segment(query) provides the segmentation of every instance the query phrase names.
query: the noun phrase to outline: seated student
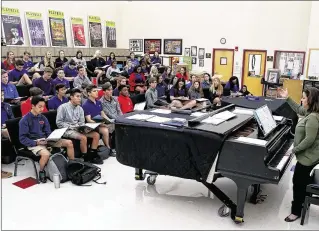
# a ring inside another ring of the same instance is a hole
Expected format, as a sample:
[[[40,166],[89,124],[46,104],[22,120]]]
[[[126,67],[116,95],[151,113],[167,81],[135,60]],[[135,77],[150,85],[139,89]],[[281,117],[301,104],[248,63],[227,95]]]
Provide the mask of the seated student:
[[[55,87],[56,95],[50,99],[48,101],[48,106],[49,110],[57,110],[59,106],[63,104],[68,102],[68,99],[65,97],[67,89],[66,88],[64,84],[57,84]]]
[[[7,71],[7,69],[4,63],[1,61],[1,70],[3,70]]]
[[[150,68],[148,68],[145,62],[141,62],[142,73],[143,73],[145,77],[148,77],[150,72]],[[136,69],[136,66],[135,67]]]
[[[74,159],[74,151],[73,144],[71,140],[60,139],[59,141],[55,142],[47,142],[46,139],[51,133],[50,125],[46,117],[42,115],[45,105],[45,101],[42,97],[36,96],[38,97],[33,97],[31,101],[32,107],[31,111],[22,118],[19,123],[19,138],[20,142],[36,155],[40,155],[41,157],[39,162],[40,166],[39,178],[42,183],[46,183],[46,174],[44,168],[48,161],[50,156],[50,151],[49,153],[48,147],[66,147],[69,159]]]
[[[211,82],[212,82],[210,74],[206,73],[204,75],[204,79],[202,83],[201,84],[202,88],[204,89],[208,89],[210,88],[212,84]]]
[[[252,95],[248,90],[246,85],[243,85],[241,90],[238,92],[241,93],[242,96],[247,96],[247,95],[251,96]]]
[[[30,69],[34,66],[33,62],[29,59],[31,58],[29,58],[31,54],[29,53],[31,52],[25,51],[24,54],[23,59],[22,61],[24,62],[24,66],[23,68],[28,71]]]
[[[94,55],[92,60],[91,58],[91,62],[93,69],[94,67],[94,73],[97,74],[97,79],[100,79],[105,72],[102,68],[102,67],[106,65],[106,61],[102,58],[102,54],[100,50],[96,50],[95,54]]]
[[[190,88],[197,79],[198,81],[198,77],[196,75],[192,74],[191,77],[191,81],[190,82],[186,84],[186,88],[189,89],[190,89]]]
[[[110,52],[110,54],[106,62],[106,65],[112,65],[113,61],[116,61],[115,53],[114,52]]]
[[[128,87],[129,86],[122,85],[118,87],[118,89],[120,94],[118,98],[118,101],[120,105],[121,110],[123,114],[130,112],[132,112],[134,110],[134,106],[132,101],[129,96]]]
[[[79,88],[81,92],[81,105],[83,105],[86,101],[88,99],[88,95],[86,89],[90,84],[84,83],[81,85],[81,88]]]
[[[160,108],[164,107],[168,105],[169,104],[161,100],[161,103],[159,103],[157,89],[156,90],[157,85],[157,81],[155,77],[151,77],[149,80],[149,84],[150,86],[148,89],[145,94],[146,103],[146,107],[147,109],[156,108]]]
[[[60,50],[59,53],[59,57],[57,58],[56,59],[54,63],[56,69],[57,68],[62,68],[60,67],[64,68],[63,67],[68,61],[68,60],[65,56],[65,52],[62,50]]]
[[[113,91],[112,86],[110,83],[105,83],[102,87],[104,94],[101,98],[100,101],[102,104],[103,110],[107,117],[112,118],[110,119],[115,119],[119,116],[123,115],[122,111],[121,110],[120,105],[116,97],[113,97],[112,94]]]
[[[76,77],[78,73],[76,66],[76,64],[74,60],[73,59],[67,64],[69,65],[65,65],[63,69],[66,77]]]
[[[134,67],[131,60],[129,58],[126,63],[126,67],[125,65],[124,69],[128,74],[129,75],[133,73],[134,69]]]
[[[180,78],[184,79],[184,81],[188,80],[188,77],[186,72],[186,68],[185,67],[181,67],[180,70],[176,75],[179,80]]]
[[[106,115],[103,110],[101,102],[97,100],[98,96],[98,90],[96,86],[94,85],[89,85],[86,89],[86,90],[88,94],[88,98],[84,104],[82,106],[86,120],[89,123],[94,123],[99,122],[94,120],[96,116],[102,117],[102,118],[111,122],[115,122],[106,116]],[[109,133],[113,132],[115,128],[114,124],[110,124],[106,125],[107,124],[101,124],[97,129],[96,131],[100,133],[103,137],[102,138],[103,141],[105,146],[110,149],[109,140]]]
[[[55,86],[58,84],[64,84],[67,90],[68,89],[70,88],[70,84],[68,80],[65,78],[65,74],[63,69],[58,69],[57,76],[58,77],[52,80],[53,89],[55,89]]]
[[[97,153],[97,149],[99,144],[100,135],[96,132],[89,129],[80,130],[79,127],[85,125],[85,121],[84,112],[80,105],[81,101],[81,93],[80,89],[75,88],[70,91],[70,102],[63,104],[58,108],[57,113],[56,123],[58,128],[69,128],[63,135],[64,138],[75,139],[80,141],[80,149],[82,153],[84,160],[96,164],[103,164],[103,160],[99,157]],[[88,155],[87,150],[87,137],[92,138],[91,149]]]
[[[15,57],[13,52],[12,51],[8,51],[7,54],[6,58],[3,62],[4,68],[1,68],[6,70],[9,71],[10,71],[14,69],[15,67]]]
[[[222,86],[219,78],[217,77],[213,77],[212,82],[212,84],[209,91],[210,91],[210,97],[209,97],[211,102],[216,105],[219,106],[221,105],[221,97],[223,93],[223,86]]]
[[[236,76],[232,76],[226,84],[225,87],[225,89],[229,89],[232,93],[237,93],[239,90],[239,82],[237,77]]]
[[[158,72],[158,68],[156,66],[152,66],[151,68],[149,77],[155,77],[156,79],[156,77],[159,73]]]
[[[136,53],[132,52],[130,54],[130,59],[129,59],[132,63],[133,67],[139,66],[140,64],[139,60],[136,58],[135,59],[135,54]]]
[[[21,105],[21,112],[22,116],[27,115],[25,114],[29,113],[32,108],[31,102],[32,98],[38,96],[42,97],[43,95],[43,91],[39,88],[35,87],[31,87],[29,91],[30,92],[30,96],[27,100],[22,102]],[[47,112],[48,111],[45,105],[43,111],[43,112]],[[45,96],[44,98],[46,98]]]
[[[78,74],[74,79],[74,80],[73,84],[74,88],[81,88],[81,86],[84,82],[85,83],[89,85],[92,84],[92,83],[88,77],[86,75],[86,71],[84,67],[84,66],[79,65],[78,67],[77,65]]]
[[[34,80],[33,85],[35,87],[37,87],[43,90],[44,94],[42,95],[46,96],[50,95],[54,95],[53,88],[52,80],[51,77],[53,73],[53,71],[50,67],[46,67],[44,70],[43,76]]]
[[[166,95],[166,91],[167,93],[168,88],[167,84],[164,82],[163,77],[164,76],[158,75],[157,78],[157,83],[156,88],[158,97],[160,98],[161,97],[165,97]]]
[[[117,75],[119,75],[121,71],[120,70],[117,66],[117,62],[118,61],[114,60],[109,68],[107,69],[106,74],[107,81],[111,81],[117,76],[114,76],[114,74]]]
[[[190,109],[195,106],[196,106],[196,100],[189,100],[187,90],[185,86],[185,81],[183,78],[179,78],[176,83],[170,90],[170,100],[172,101],[171,106],[171,107],[175,108],[174,107],[184,110],[185,109]]]
[[[11,84],[18,85],[31,85],[32,83],[32,82],[27,73],[27,70],[23,69],[24,68],[24,64],[22,60],[17,60],[15,63],[15,69],[9,72],[8,77],[9,77],[9,81]]]
[[[156,50],[154,53],[154,54],[151,59],[151,64],[160,66],[161,64],[161,57],[160,59],[159,54]]]
[[[146,90],[145,83],[145,78],[143,72],[142,74],[142,70],[141,66],[136,66],[134,72],[130,75],[129,79],[130,91],[133,92],[135,91],[141,93],[139,94],[143,94]]]
[[[167,84],[169,84],[173,78],[174,77],[172,72],[172,68],[168,66],[166,67],[165,68],[165,69],[162,75],[163,79],[163,81]]]
[[[6,128],[6,126],[5,122],[10,119],[14,119],[14,116],[11,107],[8,103],[3,102],[4,100],[4,92],[2,88],[1,93],[1,132],[2,136],[9,139],[9,134]]]
[[[9,82],[8,77],[8,73],[6,71],[2,70],[1,71],[1,88],[4,93],[4,99],[13,99],[19,97],[19,95],[17,91],[16,86],[10,83]]]
[[[188,95],[191,100],[194,100],[199,99],[204,97],[203,91],[201,87],[200,82],[199,80],[195,80],[193,83],[193,84],[188,91]]]
[[[52,53],[49,51],[47,51],[42,61],[39,62],[38,65],[37,65],[40,70],[44,70],[46,67],[50,67],[53,70],[55,70],[55,64],[52,57]]]
[[[83,51],[79,50],[76,52],[76,56],[71,59],[74,60],[76,64],[76,66],[82,65],[83,66],[86,68],[87,66],[86,60],[82,57],[82,52]]]
[[[127,79],[124,77],[119,77],[117,81],[117,86],[113,91],[113,96],[119,96],[119,91],[118,87],[122,85],[127,85]]]

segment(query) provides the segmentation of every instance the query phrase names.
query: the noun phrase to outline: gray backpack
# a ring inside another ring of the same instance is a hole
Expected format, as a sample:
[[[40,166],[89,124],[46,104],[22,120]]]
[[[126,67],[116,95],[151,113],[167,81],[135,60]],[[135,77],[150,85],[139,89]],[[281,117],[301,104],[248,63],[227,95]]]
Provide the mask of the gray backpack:
[[[52,155],[51,155],[48,162],[46,166],[46,173],[48,178],[52,181],[53,181],[53,178],[54,174],[58,174],[60,177],[60,182],[63,183],[69,180],[67,173],[67,169],[68,161],[64,156],[64,155],[60,153],[56,153]]]

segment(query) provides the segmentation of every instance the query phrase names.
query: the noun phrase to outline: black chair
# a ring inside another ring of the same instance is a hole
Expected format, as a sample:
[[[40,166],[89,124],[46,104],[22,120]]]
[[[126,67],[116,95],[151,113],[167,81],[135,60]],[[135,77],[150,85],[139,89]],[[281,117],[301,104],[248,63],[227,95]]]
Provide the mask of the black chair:
[[[311,184],[307,186],[306,191],[309,195],[305,197],[305,199],[302,212],[301,221],[300,225],[303,225],[304,223],[307,212],[309,209],[311,204],[318,205],[319,205],[319,184]]]
[[[15,160],[15,163],[14,176],[17,176],[17,170],[19,161],[24,160],[29,160],[32,162],[37,182],[40,183],[38,173],[35,162],[39,162],[40,158],[40,156],[35,155],[19,142],[19,122],[21,118],[14,118],[16,119],[8,120],[6,122],[6,126],[10,136],[11,142],[15,151],[17,156]]]
[[[145,94],[138,94],[130,97],[132,101],[132,102],[134,105],[138,103],[144,102],[146,101],[145,96]]]
[[[14,116],[15,118],[22,117],[21,107],[20,103],[19,105],[10,105]]]
[[[51,111],[50,111],[42,113],[48,120],[48,121],[50,125],[51,131],[55,131],[53,130],[57,129],[56,120],[57,115],[57,111],[55,110]]]
[[[16,86],[18,93],[20,97],[26,96],[28,97],[30,96],[30,92],[29,91],[32,86],[33,88],[33,85],[23,85],[19,86]]]

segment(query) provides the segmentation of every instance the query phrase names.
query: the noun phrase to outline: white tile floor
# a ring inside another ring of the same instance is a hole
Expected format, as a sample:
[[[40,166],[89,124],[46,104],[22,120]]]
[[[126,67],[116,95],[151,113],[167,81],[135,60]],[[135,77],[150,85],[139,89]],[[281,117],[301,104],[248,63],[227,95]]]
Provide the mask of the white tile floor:
[[[95,184],[91,187],[81,187],[73,185],[69,182],[62,184],[60,189],[55,189],[53,183],[40,184],[24,190],[11,184],[32,175],[30,162],[24,166],[19,166],[18,176],[2,180],[2,229],[42,230],[67,229],[79,230],[88,229],[184,229],[306,229],[319,230],[319,207],[314,206],[310,208],[309,222],[303,226],[299,225],[300,221],[289,223],[284,222],[285,216],[289,214],[292,195],[292,186],[291,182],[292,172],[287,171],[279,185],[262,185],[263,192],[269,196],[263,204],[253,205],[246,202],[245,221],[242,225],[237,225],[228,217],[224,218],[218,217],[217,210],[223,204],[216,198],[208,196],[208,190],[201,184],[195,181],[167,176],[158,176],[156,186],[148,186],[146,181],[134,181],[134,169],[120,164],[115,158],[109,158],[102,167],[102,179],[107,181],[107,185],[99,185]],[[219,179],[216,184],[233,199],[236,194],[235,184],[227,179]],[[13,165],[2,165],[3,170],[13,171]]]

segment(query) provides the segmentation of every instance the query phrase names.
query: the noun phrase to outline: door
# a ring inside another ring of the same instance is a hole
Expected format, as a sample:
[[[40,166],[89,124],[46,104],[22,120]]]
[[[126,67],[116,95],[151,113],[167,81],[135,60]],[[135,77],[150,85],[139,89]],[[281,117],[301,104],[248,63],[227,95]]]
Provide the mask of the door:
[[[267,51],[265,50],[244,50],[243,57],[243,64],[242,81],[242,85],[246,85],[249,91],[255,96],[262,96],[263,86],[261,83],[261,78],[266,75],[265,74],[266,63]]]
[[[223,82],[227,82],[229,79],[233,74],[234,54],[234,49],[213,49],[213,57],[212,72],[213,74],[222,75],[221,80]]]

